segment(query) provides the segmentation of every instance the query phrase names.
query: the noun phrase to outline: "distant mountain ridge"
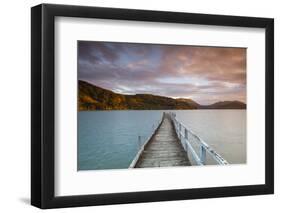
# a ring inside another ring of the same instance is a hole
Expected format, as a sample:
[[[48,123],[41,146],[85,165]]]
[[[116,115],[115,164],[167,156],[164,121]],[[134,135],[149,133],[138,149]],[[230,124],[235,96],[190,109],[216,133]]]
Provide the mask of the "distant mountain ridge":
[[[222,101],[209,105],[202,105],[198,108],[203,109],[246,109],[246,104],[242,102],[238,101]]]
[[[79,80],[78,85],[79,89],[78,100],[78,107],[80,111],[91,110],[161,110],[184,109],[246,109],[246,104],[238,101],[232,101],[218,102],[207,106],[203,106],[190,99],[179,98],[177,99],[149,94],[124,95],[113,92],[91,84],[85,81]]]

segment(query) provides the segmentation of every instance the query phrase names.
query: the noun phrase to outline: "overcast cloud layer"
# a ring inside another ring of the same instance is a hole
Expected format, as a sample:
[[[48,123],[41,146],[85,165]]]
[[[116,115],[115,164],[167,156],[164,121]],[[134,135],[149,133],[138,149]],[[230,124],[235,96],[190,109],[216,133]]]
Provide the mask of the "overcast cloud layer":
[[[78,79],[87,81],[90,83],[115,92],[125,94],[135,94],[144,93],[179,98],[191,98],[201,104],[210,104],[218,101],[231,100],[246,101],[246,48],[240,48],[197,47],[192,46],[170,45],[140,44],[104,42],[78,41]]]

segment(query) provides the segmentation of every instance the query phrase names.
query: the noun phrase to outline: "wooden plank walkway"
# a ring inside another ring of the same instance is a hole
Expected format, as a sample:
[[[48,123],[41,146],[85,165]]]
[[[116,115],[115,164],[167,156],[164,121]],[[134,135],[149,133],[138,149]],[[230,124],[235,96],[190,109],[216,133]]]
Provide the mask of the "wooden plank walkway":
[[[162,167],[181,166],[189,166],[191,165],[186,153],[180,143],[175,131],[170,115],[166,113],[163,114],[163,119],[160,125],[153,136],[148,142],[145,146],[143,151],[139,157],[134,167],[137,168]]]

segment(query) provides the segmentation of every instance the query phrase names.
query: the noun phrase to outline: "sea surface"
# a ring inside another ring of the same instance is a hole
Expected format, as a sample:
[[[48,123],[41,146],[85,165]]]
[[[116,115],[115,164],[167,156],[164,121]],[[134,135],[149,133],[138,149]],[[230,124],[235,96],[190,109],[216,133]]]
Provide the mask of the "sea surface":
[[[122,169],[128,168],[141,146],[151,134],[160,121],[162,116],[163,110],[131,110],[129,111],[88,111],[78,112],[78,170]],[[246,110],[169,110],[176,113],[177,119],[194,132],[231,164],[241,164],[246,163]],[[207,158],[207,164],[215,164],[209,156]]]

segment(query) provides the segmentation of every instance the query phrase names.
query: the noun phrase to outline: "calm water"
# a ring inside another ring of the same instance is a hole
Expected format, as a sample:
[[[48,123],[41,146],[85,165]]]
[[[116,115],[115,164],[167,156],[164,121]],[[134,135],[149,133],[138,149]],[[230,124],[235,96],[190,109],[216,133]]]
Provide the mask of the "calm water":
[[[141,136],[141,142],[143,143],[151,134],[153,130],[153,123],[155,126],[162,116],[162,111],[93,111],[91,112],[79,112],[78,139],[79,137],[78,146],[78,170],[103,169],[128,168],[131,162],[137,153],[140,146],[138,136]]]
[[[246,163],[246,110],[193,110],[191,111],[177,111],[178,120],[182,122],[186,127],[191,129],[205,141],[209,145],[224,158],[230,163],[237,164]],[[207,164],[214,164],[214,162],[207,156]]]
[[[134,158],[140,146],[150,135],[161,118],[163,111],[156,110],[142,111],[103,111],[79,112],[78,117],[78,170],[107,169],[115,169],[128,168],[131,162]],[[246,163],[246,110],[176,110],[177,118],[196,133],[206,142],[211,146],[230,163]],[[140,143],[137,136],[141,136],[141,143]],[[209,164],[213,164],[210,160]]]

